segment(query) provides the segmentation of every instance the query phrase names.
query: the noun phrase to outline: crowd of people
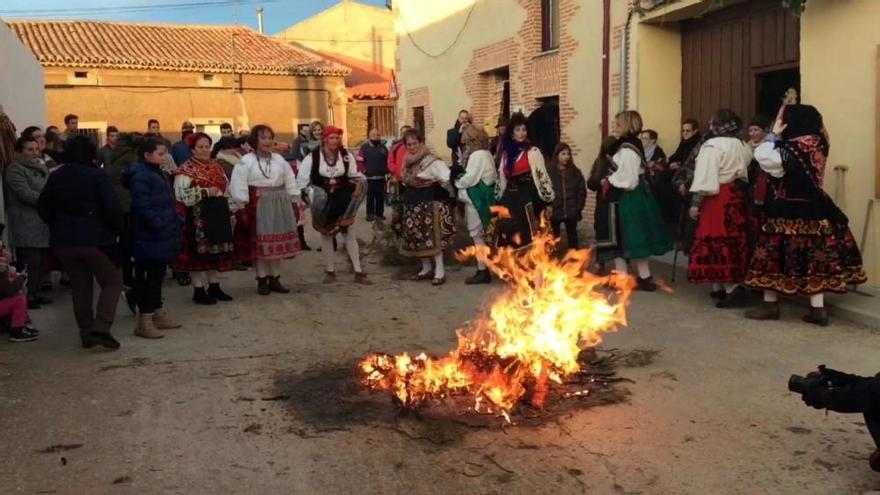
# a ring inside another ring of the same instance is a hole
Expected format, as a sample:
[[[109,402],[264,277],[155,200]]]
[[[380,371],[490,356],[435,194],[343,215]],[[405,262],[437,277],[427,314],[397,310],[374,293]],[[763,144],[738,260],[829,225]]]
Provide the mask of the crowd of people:
[[[343,130],[317,121],[302,125],[293,144],[280,146],[272,128],[263,124],[236,135],[231,125],[224,124],[217,142],[187,121],[182,124],[180,140],[173,144],[161,134],[159,121],[151,118],[144,133],[122,133],[108,126],[105,145],[98,149],[90,137],[79,134],[77,115],[64,117],[65,129],[27,127],[19,134],[14,162],[5,170],[9,241],[14,250],[0,249],[0,317],[8,318],[12,343],[37,340],[28,312],[53,302],[44,294],[51,270],[63,272],[61,283],[71,286],[73,308],[83,347],[120,348],[111,331],[120,295],[137,318],[135,336],[155,340],[181,325],[164,309],[163,282],[169,269],[180,285],[193,285],[192,303],[210,306],[235,300],[220,285],[220,272],[254,269],[258,295],[290,293],[282,281],[282,264],[307,248],[304,229],[307,216],[320,237],[327,284],[336,282],[335,252],[340,239],[353,269],[355,284],[373,285],[363,268],[353,225],[364,201],[367,221],[384,221],[388,205],[401,256],[420,260],[410,279],[445,285],[444,255],[453,247],[459,210],[472,243],[480,248],[525,247],[543,229],[550,229],[570,250],[584,247],[578,233],[589,189],[597,200],[592,219],[596,271],[635,272],[638,290],[657,291],[649,260],[677,248],[688,253],[688,281],[708,285],[719,309],[752,306],[752,292],[763,292],[763,301],[744,315],[762,321],[780,318],[778,296],[809,296],[811,308],[804,321],[823,326],[829,323],[823,295],[866,282],[861,257],[845,216],[821,188],[830,141],[818,110],[808,105],[785,105],[771,125],[755,118],[747,128],[733,111],[722,109],[713,114],[704,136],[697,120],[684,120],[680,145],[669,157],[658,145],[658,133],[644,128],[640,113],[626,110],[615,117],[612,136],[605,138],[587,177],[575,163],[571,146],[562,142],[548,155],[531,143],[529,123],[521,112],[499,121],[493,139],[462,110],[446,137],[452,160],[447,162],[428,146],[419,130],[404,125],[397,141],[385,144],[376,128],[356,151],[343,147]],[[476,272],[465,284],[492,283],[488,268],[478,259]],[[100,288],[96,306],[93,295],[95,280]]]

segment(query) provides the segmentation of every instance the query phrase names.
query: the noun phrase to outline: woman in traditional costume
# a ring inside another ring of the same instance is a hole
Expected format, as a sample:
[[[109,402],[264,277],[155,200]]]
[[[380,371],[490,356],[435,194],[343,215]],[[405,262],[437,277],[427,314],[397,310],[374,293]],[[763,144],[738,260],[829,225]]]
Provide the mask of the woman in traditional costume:
[[[327,125],[322,132],[322,145],[310,153],[299,166],[297,180],[299,189],[305,190],[311,185],[311,195],[310,200],[313,226],[322,236],[322,251],[326,262],[324,283],[332,283],[336,280],[334,238],[338,232],[343,234],[344,243],[355,273],[354,282],[364,285],[373,285],[362,269],[357,239],[352,229],[358,209],[365,199],[366,177],[358,171],[355,157],[342,146],[342,129]]]
[[[698,224],[688,266],[688,281],[695,284],[713,284],[712,297],[720,300],[716,306],[720,308],[740,307],[746,303],[746,290],[742,285],[749,262],[749,232],[748,168],[752,158],[751,148],[738,137],[743,121],[731,110],[724,109],[716,112],[710,122],[712,137],[703,144],[696,159],[694,179],[690,189],[693,198],[689,214]]]
[[[213,305],[220,301],[233,301],[232,297],[222,290],[217,279],[218,272],[230,271],[233,266],[234,246],[229,203],[227,197],[229,182],[222,166],[211,158],[212,140],[207,134],[201,132],[188,135],[187,144],[192,151],[191,158],[182,164],[174,173],[174,191],[179,210],[185,220],[183,227],[183,244],[180,256],[172,265],[173,270],[190,273],[194,285],[193,302],[204,305]]]
[[[620,247],[620,230],[617,199],[607,195],[603,195],[603,180],[616,171],[616,166],[611,158],[611,149],[617,144],[617,138],[613,136],[607,136],[602,141],[599,152],[592,166],[587,183],[588,189],[596,193],[596,204],[594,212],[593,224],[595,235],[594,244],[596,261],[598,262],[600,272],[604,272],[606,263],[622,256],[622,251]]]
[[[620,230],[620,246],[614,261],[616,270],[624,273],[628,271],[627,260],[636,266],[638,274],[638,289],[646,291],[656,291],[656,285],[651,274],[649,262],[650,256],[664,254],[672,249],[672,244],[666,231],[659,208],[648,186],[646,175],[646,164],[639,135],[642,129],[642,118],[637,111],[624,111],[617,115],[615,121],[615,134],[618,138],[616,143],[609,148],[615,170],[602,180],[601,195],[607,198],[617,198]]]
[[[411,129],[404,134],[404,141],[407,151],[404,162],[403,183],[405,187],[402,199],[401,221],[394,227],[401,239],[400,254],[406,257],[421,259],[422,269],[411,279],[416,280],[432,280],[432,285],[442,285],[446,282],[443,251],[450,247],[455,234],[455,222],[453,214],[452,191],[450,180],[450,166],[431,153],[415,130]],[[432,258],[434,262],[432,275]]]
[[[465,148],[466,162],[465,173],[455,181],[455,185],[458,190],[458,198],[465,206],[465,213],[468,231],[474,243],[478,248],[486,246],[486,233],[491,217],[490,208],[494,203],[494,187],[497,180],[497,173],[493,155],[489,147],[489,139],[487,133],[478,127],[472,125],[466,127],[461,135]],[[490,283],[491,279],[490,274],[485,264],[477,257],[477,271],[475,275],[466,279],[465,284],[483,284]]]
[[[300,201],[300,191],[291,167],[279,154],[273,152],[275,141],[274,131],[266,124],[253,127],[248,139],[253,151],[244,156],[234,168],[230,188],[231,199],[246,207],[241,227],[247,241],[236,246],[245,252],[240,260],[250,259],[256,266],[259,295],[268,295],[273,292],[282,293],[291,292],[280,281],[282,260],[292,258],[301,250],[291,201]]]
[[[547,206],[551,205],[555,198],[551,180],[546,169],[543,155],[537,147],[531,145],[528,138],[528,126],[525,116],[518,112],[511,117],[503,139],[504,150],[499,168],[496,195],[499,199],[499,204],[506,209],[506,213],[496,218],[493,237],[496,245],[520,247],[531,244],[533,235],[539,232],[541,225],[541,216]]]
[[[802,320],[821,326],[828,326],[829,318],[823,302],[825,292],[846,293],[850,284],[857,285],[867,281],[860,252],[848,225],[848,219],[822,188],[824,173],[830,145],[821,114],[814,107],[807,105],[788,105],[765,142],[757,147],[754,157],[771,178],[771,188],[765,203],[765,220],[757,236],[755,248],[745,281],[749,287],[764,290],[764,302],[762,306],[746,313],[747,318],[758,320],[775,320],[780,318],[778,295],[809,295],[811,310]]]

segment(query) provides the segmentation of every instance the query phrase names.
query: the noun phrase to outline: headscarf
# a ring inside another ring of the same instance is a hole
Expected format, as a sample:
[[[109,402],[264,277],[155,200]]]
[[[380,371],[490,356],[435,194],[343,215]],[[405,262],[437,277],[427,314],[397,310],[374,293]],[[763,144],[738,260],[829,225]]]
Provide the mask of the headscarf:
[[[781,137],[786,140],[791,140],[801,136],[819,135],[823,135],[824,125],[822,116],[816,108],[810,105],[795,104],[786,106],[783,115],[783,121],[787,126],[783,132]]]
[[[322,141],[333,135],[338,135],[342,138],[343,133],[342,129],[332,126],[328,126],[323,128],[322,135]]]
[[[741,130],[743,123],[742,119],[731,110],[724,109],[719,111],[714,114],[710,123],[711,133],[716,137],[737,137]]]

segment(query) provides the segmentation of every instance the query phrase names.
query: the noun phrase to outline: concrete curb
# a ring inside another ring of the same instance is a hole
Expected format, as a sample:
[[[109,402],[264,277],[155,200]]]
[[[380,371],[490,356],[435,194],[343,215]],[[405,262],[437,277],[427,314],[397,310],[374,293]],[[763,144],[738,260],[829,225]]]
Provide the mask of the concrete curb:
[[[851,323],[867,327],[873,330],[880,330],[880,291],[871,287],[863,286],[858,291],[843,295],[832,294],[826,295],[826,304],[832,316]],[[679,253],[678,265],[676,269],[676,278],[680,281],[686,280],[687,257]],[[664,274],[668,274],[673,260],[673,253],[653,258],[653,261],[666,265],[667,269],[657,277],[665,279]],[[806,307],[808,303],[806,298],[780,298],[783,303],[795,306]]]

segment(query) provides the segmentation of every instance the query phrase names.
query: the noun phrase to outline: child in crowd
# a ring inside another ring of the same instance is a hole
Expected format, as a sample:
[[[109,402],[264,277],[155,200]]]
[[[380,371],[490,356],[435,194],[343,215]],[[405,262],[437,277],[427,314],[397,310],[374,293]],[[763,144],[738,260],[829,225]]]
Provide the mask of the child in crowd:
[[[550,164],[547,170],[552,182],[555,196],[551,218],[551,224],[555,236],[560,238],[562,226],[564,223],[568,242],[568,249],[579,249],[577,226],[582,219],[582,212],[586,204],[587,192],[586,182],[583,174],[574,163],[570,146],[565,143],[559,143],[556,148]]]
[[[23,290],[27,279],[27,275],[19,274],[15,268],[10,265],[11,256],[5,246],[0,245],[0,318],[9,318],[10,335],[8,340],[13,343],[30,342],[39,339],[39,332],[28,327],[30,320],[27,310],[27,300]],[[2,232],[2,225],[0,225],[0,232]]]

